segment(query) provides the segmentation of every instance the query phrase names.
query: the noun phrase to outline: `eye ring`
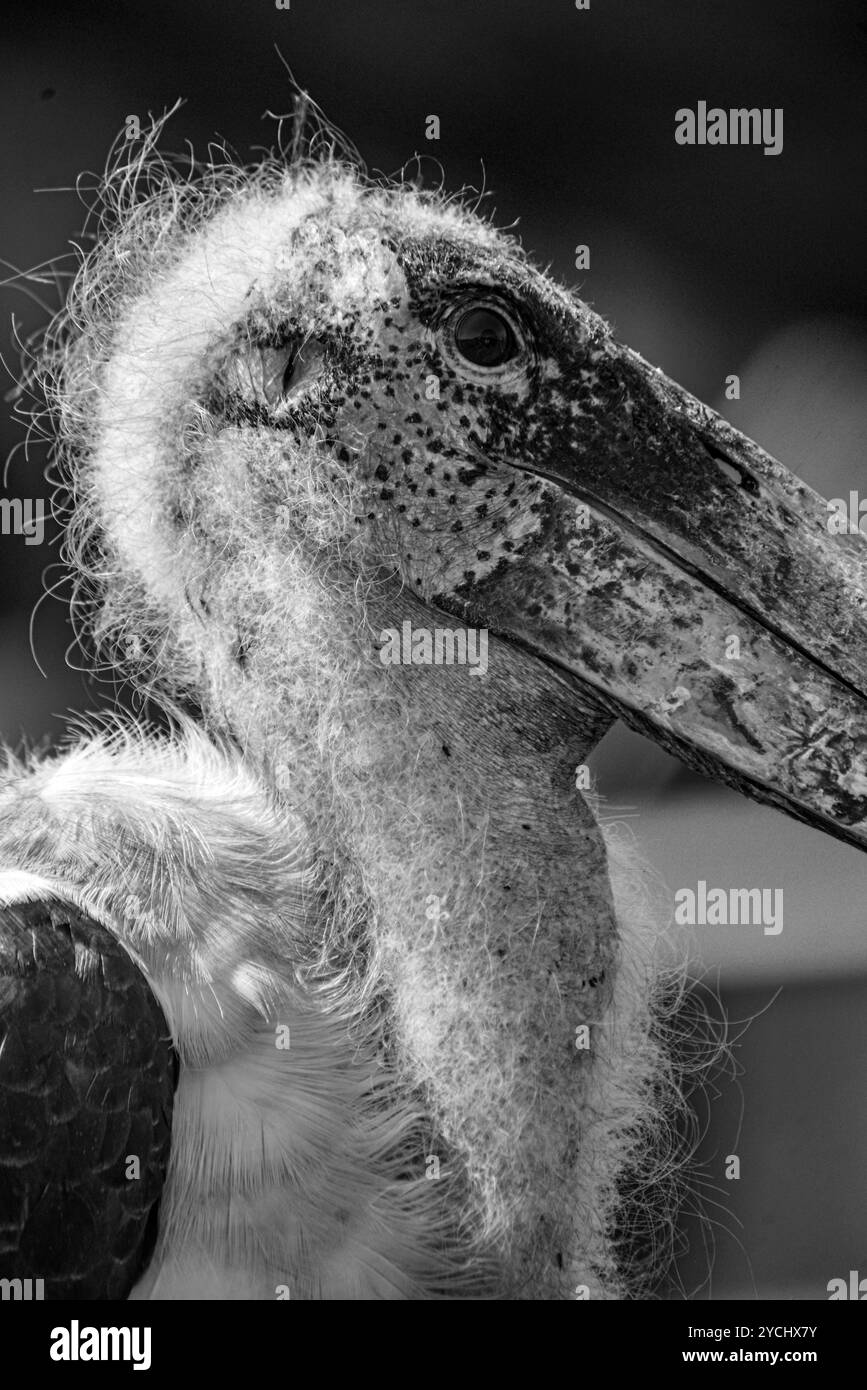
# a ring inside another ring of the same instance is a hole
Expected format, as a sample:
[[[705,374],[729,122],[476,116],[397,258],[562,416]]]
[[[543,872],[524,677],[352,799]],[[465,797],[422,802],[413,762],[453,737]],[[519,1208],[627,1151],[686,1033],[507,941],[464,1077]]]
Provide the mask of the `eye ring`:
[[[452,349],[465,366],[484,373],[495,372],[507,367],[521,357],[524,349],[523,338],[513,319],[505,312],[501,305],[479,297],[461,304],[450,316],[449,335]]]

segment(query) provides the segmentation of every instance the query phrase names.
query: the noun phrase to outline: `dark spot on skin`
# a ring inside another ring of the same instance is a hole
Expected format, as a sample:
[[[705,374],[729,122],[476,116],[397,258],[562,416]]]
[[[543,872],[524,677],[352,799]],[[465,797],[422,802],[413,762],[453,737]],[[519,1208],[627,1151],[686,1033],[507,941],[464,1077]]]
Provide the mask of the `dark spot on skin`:
[[[739,734],[748,745],[759,752],[763,752],[763,745],[748,726],[743,722],[740,716],[734,683],[729,677],[721,676],[711,683],[711,693],[719,708],[723,709],[728,717],[729,723]]]
[[[481,477],[485,476],[487,469],[481,466],[458,469],[458,475],[459,481],[465,486],[470,487]]]
[[[446,745],[442,745],[442,750],[447,758],[451,756],[450,749]]]
[[[786,586],[789,581],[792,568],[792,558],[787,555],[779,559],[775,567],[774,576],[776,582],[781,588]]]
[[[374,477],[379,481],[384,482],[388,480],[389,476],[389,469],[384,463],[380,463],[374,471]]]

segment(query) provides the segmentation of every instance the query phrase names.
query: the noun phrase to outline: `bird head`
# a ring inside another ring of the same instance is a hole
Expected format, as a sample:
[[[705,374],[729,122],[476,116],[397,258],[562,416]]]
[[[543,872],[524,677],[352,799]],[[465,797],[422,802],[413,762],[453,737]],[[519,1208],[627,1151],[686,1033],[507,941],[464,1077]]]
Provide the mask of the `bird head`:
[[[265,165],[221,202],[212,179],[184,198],[164,188],[116,233],[71,310],[77,345],[64,356],[60,377],[88,536],[98,535],[100,575],[112,574],[128,640],[131,586],[140,593],[135,641],[149,627],[165,642],[164,609],[173,608],[179,650],[195,669],[209,662],[210,579],[229,554],[251,553],[276,594],[292,586],[288,556],[326,580],[388,575],[436,625],[447,617],[480,629],[562,674],[592,707],[621,718],[701,771],[855,844],[867,844],[867,782],[863,738],[867,663],[867,549],[861,534],[831,534],[827,504],[764,451],[614,338],[604,322],[470,209],[407,186],[374,186],[334,160],[312,165]],[[262,637],[242,630],[236,633],[241,654]]]

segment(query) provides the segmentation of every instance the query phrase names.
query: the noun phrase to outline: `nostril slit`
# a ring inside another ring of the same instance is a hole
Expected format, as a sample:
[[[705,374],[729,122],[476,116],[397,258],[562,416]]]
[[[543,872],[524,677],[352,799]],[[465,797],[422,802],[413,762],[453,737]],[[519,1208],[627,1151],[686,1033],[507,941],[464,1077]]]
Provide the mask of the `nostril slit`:
[[[720,469],[730,481],[751,495],[760,495],[760,485],[753,475],[743,466],[734,462],[720,449],[706,441],[702,441],[703,446],[708,455],[716,462]]]
[[[720,458],[717,461],[722,472],[732,481],[740,485],[740,474],[738,470],[726,460]]]

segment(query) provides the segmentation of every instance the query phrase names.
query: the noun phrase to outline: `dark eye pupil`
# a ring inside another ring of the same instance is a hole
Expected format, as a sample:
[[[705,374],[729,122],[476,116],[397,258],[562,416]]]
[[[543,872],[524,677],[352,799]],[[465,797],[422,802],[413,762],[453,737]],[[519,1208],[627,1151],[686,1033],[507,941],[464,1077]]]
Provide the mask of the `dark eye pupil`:
[[[455,341],[458,349],[468,361],[481,366],[498,366],[514,357],[517,351],[517,345],[514,334],[508,322],[496,312],[486,308],[474,308],[463,314],[455,329]]]

